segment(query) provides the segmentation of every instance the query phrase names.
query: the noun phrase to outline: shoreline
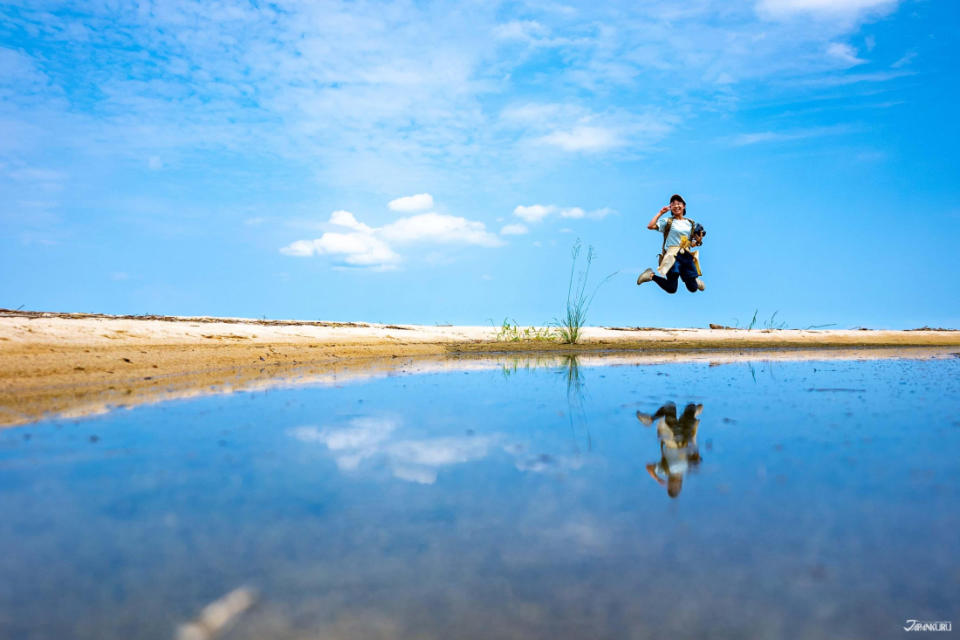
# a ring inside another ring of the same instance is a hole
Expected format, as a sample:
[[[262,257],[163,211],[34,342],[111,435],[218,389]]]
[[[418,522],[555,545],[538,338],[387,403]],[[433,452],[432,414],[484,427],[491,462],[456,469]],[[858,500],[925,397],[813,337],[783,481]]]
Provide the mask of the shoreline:
[[[485,359],[491,367],[519,361],[542,361],[544,366],[556,366],[572,355],[579,355],[584,366],[602,359],[605,364],[650,364],[685,361],[724,363],[750,360],[845,359],[916,357],[952,357],[960,343],[960,330],[806,330],[585,327],[581,345],[567,345],[545,340],[497,341],[498,327],[388,325],[369,323],[316,322],[231,318],[151,316],[145,317],[42,313],[0,310],[0,427],[22,425],[48,418],[94,415],[116,408],[207,394],[315,383],[325,384],[399,373],[446,370]]]

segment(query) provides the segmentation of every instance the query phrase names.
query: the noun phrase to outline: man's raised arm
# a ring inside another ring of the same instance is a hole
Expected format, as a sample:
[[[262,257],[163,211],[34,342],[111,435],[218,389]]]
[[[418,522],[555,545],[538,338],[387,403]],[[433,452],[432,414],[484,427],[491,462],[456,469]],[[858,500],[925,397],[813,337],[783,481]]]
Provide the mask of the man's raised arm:
[[[657,223],[660,217],[669,210],[669,206],[665,206],[660,210],[658,214],[654,216],[648,224],[647,228],[651,230],[657,230]]]

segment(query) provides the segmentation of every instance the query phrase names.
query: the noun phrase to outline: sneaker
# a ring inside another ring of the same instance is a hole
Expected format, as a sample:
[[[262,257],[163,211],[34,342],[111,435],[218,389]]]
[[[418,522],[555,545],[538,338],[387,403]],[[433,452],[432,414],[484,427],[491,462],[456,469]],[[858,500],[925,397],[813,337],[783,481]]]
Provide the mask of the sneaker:
[[[702,279],[698,278],[697,281],[697,289],[701,292],[705,290],[705,285],[702,280]]]
[[[637,285],[640,285],[653,279],[654,275],[654,271],[650,268],[647,269],[641,273],[637,280]]]

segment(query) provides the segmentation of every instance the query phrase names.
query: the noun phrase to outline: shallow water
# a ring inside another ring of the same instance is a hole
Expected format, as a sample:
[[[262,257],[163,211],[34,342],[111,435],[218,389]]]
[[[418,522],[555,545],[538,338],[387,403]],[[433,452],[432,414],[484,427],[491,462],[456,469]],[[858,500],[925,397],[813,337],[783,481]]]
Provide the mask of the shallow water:
[[[222,638],[426,638],[901,637],[908,619],[960,622],[960,357],[920,360],[701,363],[630,366],[513,366],[384,378],[335,386],[300,387],[170,402],[88,419],[50,421],[0,432],[0,638],[169,638],[207,604],[241,585],[257,589],[259,600]]]

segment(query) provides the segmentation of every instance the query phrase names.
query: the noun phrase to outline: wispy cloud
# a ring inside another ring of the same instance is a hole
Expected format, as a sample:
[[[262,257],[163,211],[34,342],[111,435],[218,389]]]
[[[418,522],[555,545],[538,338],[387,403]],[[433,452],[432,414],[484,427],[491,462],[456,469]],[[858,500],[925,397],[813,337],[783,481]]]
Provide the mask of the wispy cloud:
[[[895,69],[899,69],[908,65],[912,62],[918,55],[916,51],[909,51],[900,58],[891,64],[891,68]]]
[[[900,78],[915,75],[915,72],[898,70],[896,71],[882,71],[867,73],[856,73],[837,75],[826,75],[806,78],[795,82],[794,84],[821,87],[828,87],[843,86],[861,83],[882,83]]]
[[[500,231],[500,235],[520,235],[527,234],[529,231],[528,227],[522,224],[509,224],[503,226]]]
[[[596,112],[576,103],[528,103],[512,105],[506,108],[499,114],[502,129],[517,132],[521,140],[535,145],[552,147],[565,152],[596,154],[628,147],[637,150],[645,149],[668,134],[679,119],[675,114],[658,113],[650,109],[631,111],[620,109],[609,109],[603,112]]]
[[[829,17],[844,16],[856,16],[866,12],[883,12],[888,11],[896,7],[900,0],[760,0],[757,4],[757,9],[762,15],[779,18],[793,17],[799,14],[809,14]]]
[[[569,130],[561,131],[555,131],[538,139],[543,143],[555,146],[567,151],[601,152],[626,145],[626,139],[616,131],[611,129],[593,126],[580,126]]]
[[[542,24],[534,20],[514,20],[497,25],[494,29],[494,33],[497,38],[508,40],[517,40],[525,42],[536,42],[545,38],[549,33],[549,29]]]
[[[839,43],[835,42],[829,44],[826,49],[827,55],[837,60],[847,66],[854,66],[863,64],[867,61],[858,57],[856,50],[851,45],[844,43]]]
[[[531,205],[518,205],[514,210],[514,214],[528,223],[537,223],[549,216],[555,214],[562,218],[573,219],[601,219],[616,212],[608,207],[587,211],[580,207],[562,207],[552,204],[548,205],[538,204]]]
[[[840,125],[802,129],[757,132],[740,134],[726,139],[727,142],[733,146],[746,146],[767,143],[787,142],[833,135],[841,135],[855,132],[861,130],[853,125]]]
[[[39,167],[31,167],[27,166],[9,170],[5,175],[19,182],[37,183],[48,185],[61,183],[66,177],[64,173],[60,171]]]

